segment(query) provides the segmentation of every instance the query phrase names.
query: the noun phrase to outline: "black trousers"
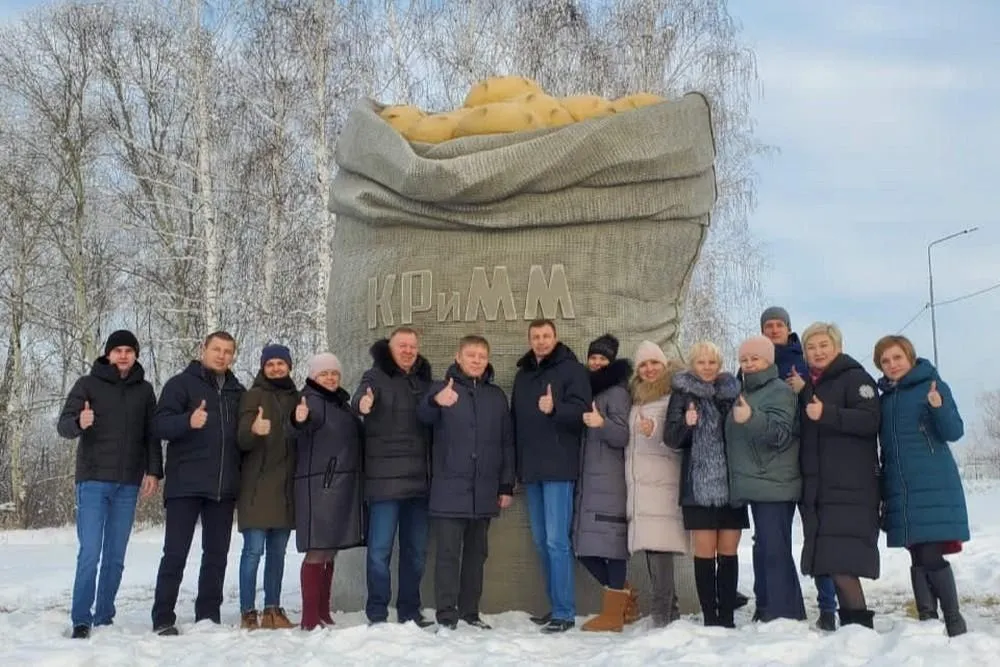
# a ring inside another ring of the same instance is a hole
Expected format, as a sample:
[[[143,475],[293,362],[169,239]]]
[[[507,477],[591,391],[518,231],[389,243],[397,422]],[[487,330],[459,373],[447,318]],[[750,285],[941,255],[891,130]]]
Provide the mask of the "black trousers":
[[[439,623],[454,623],[461,619],[472,619],[478,617],[483,585],[483,572],[488,553],[488,534],[490,519],[430,518],[436,546],[434,579],[436,618]]]
[[[202,532],[202,555],[195,606],[195,621],[210,620],[219,624],[225,574],[231,538],[235,500],[216,501],[203,498],[176,498],[165,501],[166,524],[163,553],[157,576],[152,617],[153,629],[176,624],[175,608],[184,570],[192,542],[197,521],[201,518]]]

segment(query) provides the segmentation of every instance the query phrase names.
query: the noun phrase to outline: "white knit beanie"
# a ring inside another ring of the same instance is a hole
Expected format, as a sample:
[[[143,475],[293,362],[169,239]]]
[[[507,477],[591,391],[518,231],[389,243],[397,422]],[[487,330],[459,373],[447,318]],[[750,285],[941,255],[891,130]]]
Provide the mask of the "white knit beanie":
[[[667,367],[668,361],[666,355],[660,347],[651,341],[643,340],[639,345],[635,353],[635,367],[638,368],[643,363],[651,360],[658,361]]]
[[[332,353],[325,352],[317,354],[310,358],[307,365],[309,378],[315,380],[318,375],[324,371],[335,371],[342,374],[342,368],[339,359]]]

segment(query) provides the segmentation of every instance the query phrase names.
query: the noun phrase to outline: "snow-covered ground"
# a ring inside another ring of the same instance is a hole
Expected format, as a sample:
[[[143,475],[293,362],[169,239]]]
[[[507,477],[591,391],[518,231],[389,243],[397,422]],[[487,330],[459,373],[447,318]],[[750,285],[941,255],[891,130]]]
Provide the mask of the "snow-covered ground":
[[[139,531],[131,541],[114,627],[97,629],[90,641],[68,640],[68,613],[76,547],[73,529],[0,532],[0,665],[273,665],[480,665],[643,665],[668,663],[698,665],[860,665],[955,666],[995,664],[1000,646],[1000,483],[978,483],[968,486],[973,538],[963,553],[953,558],[970,633],[949,641],[940,622],[919,623],[906,615],[909,590],[908,556],[901,550],[883,550],[882,579],[865,584],[870,603],[877,611],[876,632],[854,627],[823,636],[806,623],[785,622],[757,625],[749,623],[752,604],[741,612],[736,630],[700,627],[696,617],[653,631],[645,620],[616,636],[575,631],[556,637],[542,636],[522,612],[486,617],[497,629],[488,633],[466,627],[439,633],[395,624],[368,628],[361,613],[336,614],[337,628],[307,634],[297,630],[247,633],[237,630],[237,588],[235,578],[241,540],[233,537],[223,614],[226,626],[181,624],[182,637],[158,638],[149,631],[152,588],[161,547],[162,530]],[[287,562],[284,600],[292,619],[298,618],[298,555],[290,548]],[[178,606],[180,620],[191,618],[198,557],[196,539]],[[741,590],[751,590],[749,539],[741,552]],[[815,593],[810,581],[802,581],[810,603]]]

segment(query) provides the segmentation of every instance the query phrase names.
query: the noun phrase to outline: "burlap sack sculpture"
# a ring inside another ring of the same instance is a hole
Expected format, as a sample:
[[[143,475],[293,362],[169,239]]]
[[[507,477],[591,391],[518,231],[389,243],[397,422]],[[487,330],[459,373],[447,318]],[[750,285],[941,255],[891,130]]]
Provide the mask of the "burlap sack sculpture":
[[[480,333],[490,340],[498,382],[509,391],[517,359],[527,351],[526,327],[530,320],[544,316],[556,320],[560,336],[583,360],[588,340],[610,331],[622,340],[622,355],[630,355],[642,339],[660,343],[669,355],[678,356],[677,335],[683,299],[709,224],[709,215],[716,198],[715,155],[709,106],[702,94],[689,94],[680,99],[560,127],[456,139],[437,144],[410,143],[378,115],[381,106],[366,100],[353,110],[337,144],[338,173],[332,187],[332,210],[337,216],[330,294],[330,346],[344,361],[346,386],[352,390],[370,361],[367,351],[371,343],[401,324],[421,331],[421,349],[439,378],[454,357],[457,340],[466,333]],[[492,527],[483,612],[517,609],[540,612],[548,608],[523,507],[519,502]],[[597,607],[597,591],[585,574],[577,575],[580,614]],[[645,569],[637,559],[632,569],[633,582],[644,577]],[[696,602],[691,588],[681,600],[688,609]],[[433,577],[430,557],[424,584]]]

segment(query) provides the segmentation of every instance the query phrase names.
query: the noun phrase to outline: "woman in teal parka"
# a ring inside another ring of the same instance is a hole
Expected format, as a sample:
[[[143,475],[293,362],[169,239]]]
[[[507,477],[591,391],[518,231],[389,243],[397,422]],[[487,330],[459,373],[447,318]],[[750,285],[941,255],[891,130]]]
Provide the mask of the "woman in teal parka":
[[[958,441],[964,435],[964,425],[948,385],[939,378],[937,371],[928,360],[917,357],[912,343],[904,336],[885,336],[875,345],[874,362],[885,374],[878,384],[883,393],[881,404],[882,415],[880,436],[882,459],[883,526],[889,547],[906,547],[911,555],[911,581],[920,620],[937,619],[940,605],[949,637],[966,632],[966,624],[959,611],[959,602],[952,570],[944,555],[959,550],[961,543],[970,539],[965,497],[958,468],[948,443]]]

